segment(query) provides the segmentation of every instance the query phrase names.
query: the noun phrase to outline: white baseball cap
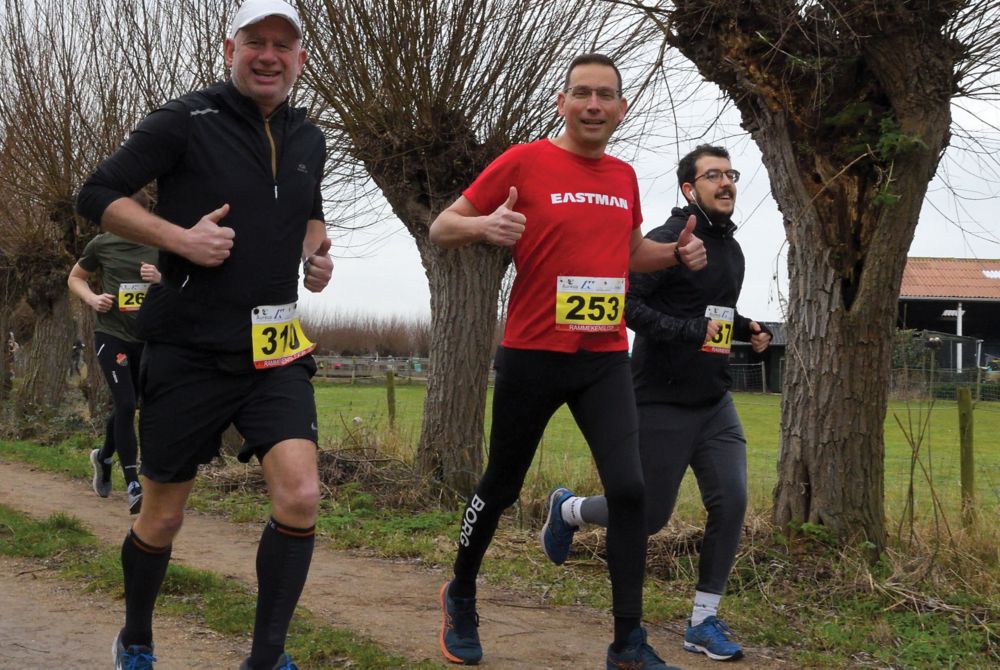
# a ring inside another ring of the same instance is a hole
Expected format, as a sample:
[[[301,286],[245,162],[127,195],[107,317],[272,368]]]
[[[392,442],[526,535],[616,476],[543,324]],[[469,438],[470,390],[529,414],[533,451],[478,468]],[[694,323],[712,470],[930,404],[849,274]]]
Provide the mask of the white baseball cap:
[[[229,32],[229,38],[234,39],[238,31],[271,16],[279,16],[289,21],[295,29],[300,39],[303,35],[301,21],[295,8],[282,0],[246,0],[240,7],[233,20]]]

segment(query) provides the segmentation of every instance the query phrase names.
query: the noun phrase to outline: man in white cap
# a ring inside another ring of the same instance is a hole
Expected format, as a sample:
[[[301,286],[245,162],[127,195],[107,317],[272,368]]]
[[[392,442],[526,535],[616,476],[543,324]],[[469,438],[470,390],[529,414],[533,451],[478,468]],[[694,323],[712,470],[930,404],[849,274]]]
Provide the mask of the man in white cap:
[[[219,452],[222,432],[232,423],[245,439],[239,459],[258,458],[273,505],[257,551],[258,599],[251,653],[241,667],[248,670],[295,669],[284,648],[289,624],[307,575],[312,555],[319,495],[316,412],[310,377],[316,371],[309,343],[295,314],[301,262],[308,291],[319,292],[329,283],[332,270],[320,191],[326,154],[322,133],[287,98],[306,61],[300,17],[292,6],[280,0],[246,0],[236,14],[223,47],[231,79],[173,100],[146,117],[121,148],[99,166],[78,194],[79,213],[119,236],[158,248],[162,281],[150,288],[138,318],[139,331],[147,343],[142,363],[141,466],[145,496],[142,509],[121,547],[126,606],[125,624],[112,646],[116,669],[142,670],[153,666],[152,612],[199,465],[209,463]],[[155,178],[158,196],[156,209],[149,213],[127,196]]]

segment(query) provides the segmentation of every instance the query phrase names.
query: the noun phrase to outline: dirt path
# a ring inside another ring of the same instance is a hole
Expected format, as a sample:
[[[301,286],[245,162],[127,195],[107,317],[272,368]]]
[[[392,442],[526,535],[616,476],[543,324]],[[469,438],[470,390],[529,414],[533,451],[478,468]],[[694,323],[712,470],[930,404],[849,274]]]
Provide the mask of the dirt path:
[[[54,577],[48,570],[26,560],[0,559],[0,669],[39,669],[60,668],[82,670],[111,667],[111,644],[122,624],[122,613],[117,606],[110,607],[105,597],[84,592],[74,585]],[[160,646],[184,650],[184,657],[164,658],[156,670],[188,670],[193,667],[218,668],[236,668],[242,661],[246,644],[178,619],[160,617],[157,622],[157,639]]]
[[[331,625],[364,635],[387,649],[414,659],[440,660],[436,639],[439,620],[437,592],[446,574],[441,570],[420,569],[410,565],[364,557],[317,547],[301,604]],[[481,667],[494,669],[545,668],[556,669],[598,667],[603,663],[610,630],[610,616],[587,608],[552,608],[519,594],[483,587],[479,589],[480,632],[486,653]],[[118,545],[130,523],[120,492],[105,500],[91,493],[88,482],[73,480],[21,464],[0,462],[0,503],[41,518],[61,511],[80,518],[102,542]],[[172,554],[174,561],[255,584],[254,560],[260,527],[231,523],[203,514],[189,513]],[[681,626],[650,626],[651,641],[669,662],[687,668],[720,670],[718,663],[681,651]],[[164,660],[158,667],[169,668],[166,659],[189,655],[190,640],[172,640],[160,631],[161,619],[157,619],[157,652]],[[737,667],[749,669],[791,668],[764,649],[747,648],[747,656]],[[39,630],[66,625],[66,635],[73,635],[68,619],[83,619],[88,615],[71,608],[64,617],[39,616],[35,624]],[[105,658],[109,644],[106,634],[93,639],[81,638],[78,643],[95,649],[96,658]],[[4,586],[0,614],[0,648],[5,646],[8,592]],[[18,667],[49,667],[42,656],[28,657]],[[220,659],[206,667],[236,667],[239,657],[236,663]],[[122,603],[105,604],[105,609],[118,616]],[[32,617],[30,606],[19,617],[19,622]],[[5,656],[0,651],[0,667],[5,667]]]

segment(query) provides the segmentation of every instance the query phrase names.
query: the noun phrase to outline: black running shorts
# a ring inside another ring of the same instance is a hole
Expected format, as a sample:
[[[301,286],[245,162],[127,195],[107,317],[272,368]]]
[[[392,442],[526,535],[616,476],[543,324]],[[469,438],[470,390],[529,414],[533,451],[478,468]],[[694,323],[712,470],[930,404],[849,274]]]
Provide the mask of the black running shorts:
[[[245,463],[255,454],[260,460],[275,443],[290,439],[303,439],[318,443],[317,420],[313,388],[310,380],[316,369],[313,357],[306,356],[282,367],[256,371],[240,360],[207,352],[193,352],[169,345],[150,342],[145,346],[140,379],[142,394],[139,428],[140,432],[141,473],[154,481],[166,483],[187,481],[195,477],[199,465],[208,463],[219,454],[222,434],[231,423],[245,439],[238,458]]]

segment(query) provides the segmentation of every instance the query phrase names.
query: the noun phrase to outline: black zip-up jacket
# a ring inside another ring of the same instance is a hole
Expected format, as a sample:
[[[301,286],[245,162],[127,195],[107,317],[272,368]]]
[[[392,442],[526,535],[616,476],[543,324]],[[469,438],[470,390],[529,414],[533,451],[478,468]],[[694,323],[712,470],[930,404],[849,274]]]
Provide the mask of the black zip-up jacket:
[[[701,352],[709,319],[705,317],[707,305],[736,308],[744,277],[745,263],[741,247],[733,237],[736,227],[730,220],[711,225],[697,207],[689,207],[672,209],[672,215],[665,224],[651,231],[646,238],[665,243],[676,242],[691,214],[698,216],[694,234],[702,240],[706,249],[708,265],[697,272],[681,265],[650,273],[630,273],[625,313],[627,326],[636,333],[632,356],[633,380],[638,403],[664,403],[691,406],[709,405],[719,400],[731,386],[727,354]],[[748,341],[750,337],[749,319],[734,312],[734,339]]]
[[[194,226],[203,216],[229,202],[230,213],[218,224],[235,230],[232,254],[219,267],[201,267],[176,254],[161,251],[158,264],[164,281],[151,287],[138,318],[140,336],[149,341],[169,343],[197,350],[250,355],[250,312],[256,305],[276,305],[296,302],[303,241],[309,219],[323,220],[321,186],[326,150],[322,132],[305,118],[305,110],[292,108],[285,102],[265,120],[253,100],[242,95],[231,82],[223,82],[186,95],[149,114],[110,158],[102,162],[80,191],[76,205],[81,215],[99,224],[106,207],[115,200],[128,196],[155,179],[157,184],[156,214],[187,229]]]

